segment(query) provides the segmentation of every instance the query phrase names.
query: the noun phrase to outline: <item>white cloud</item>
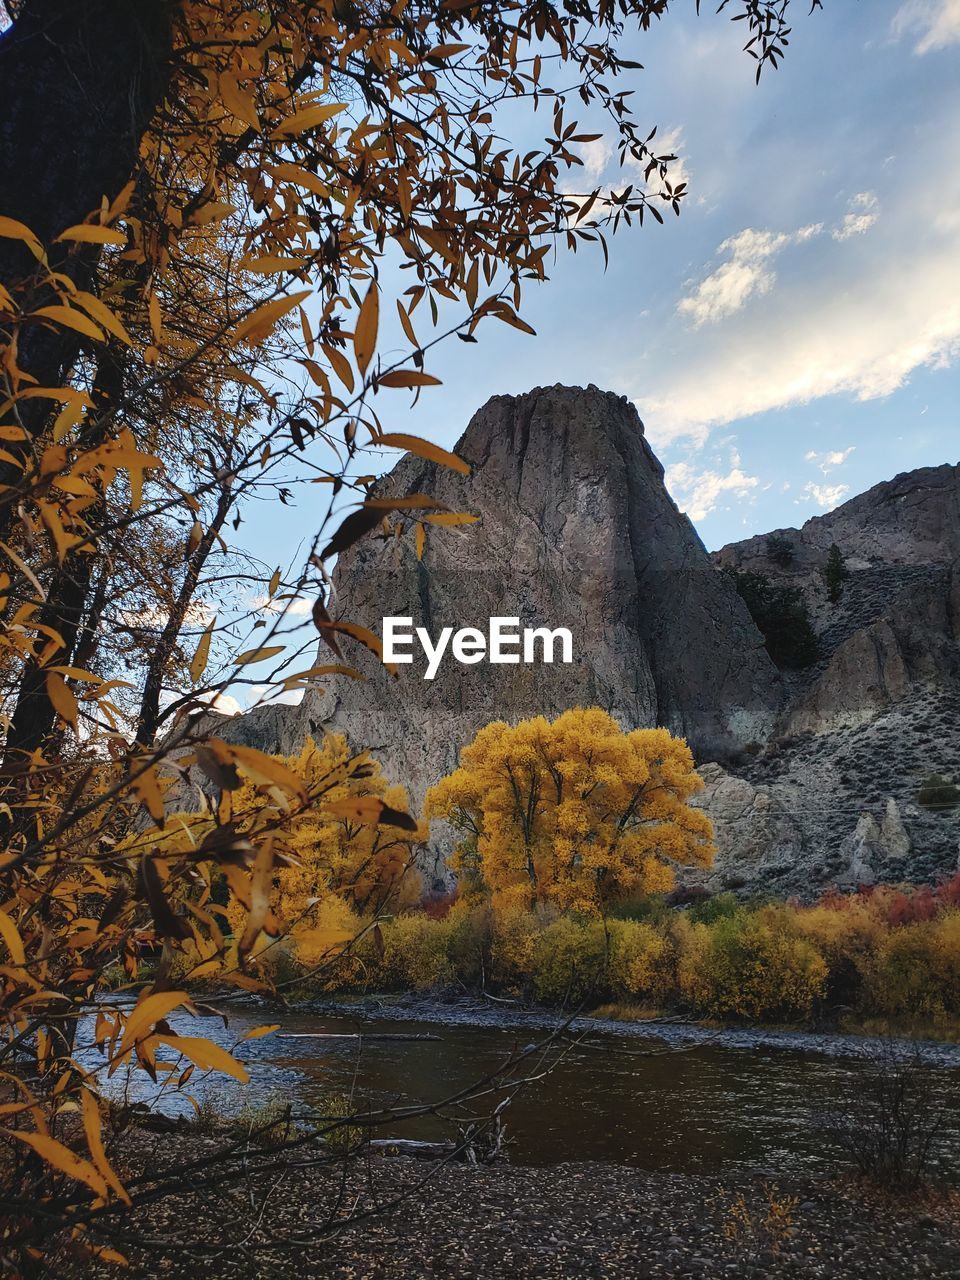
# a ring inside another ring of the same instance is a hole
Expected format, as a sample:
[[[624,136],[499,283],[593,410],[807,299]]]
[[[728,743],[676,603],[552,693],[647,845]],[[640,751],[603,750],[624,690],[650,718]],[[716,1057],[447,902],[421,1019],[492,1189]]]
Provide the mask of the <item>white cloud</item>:
[[[167,610],[155,607],[139,609],[124,609],[119,611],[118,619],[122,626],[137,629],[161,630],[166,624],[170,615]],[[212,609],[204,601],[194,601],[188,606],[184,620],[183,627],[207,627],[214,616]]]
[[[908,35],[917,37],[914,52],[919,55],[943,49],[960,41],[960,0],[906,0],[894,16],[891,27],[892,35],[898,39]]]
[[[822,509],[831,509],[838,505],[849,491],[849,486],[841,484],[832,486],[818,484],[814,482],[808,482],[804,487],[805,497],[796,499],[794,502],[813,501]]]
[[[665,473],[666,486],[678,504],[694,522],[701,521],[714,510],[721,495],[731,493],[738,499],[745,499],[759,483],[758,477],[745,474],[741,468],[739,456],[734,449],[731,454],[729,471],[699,470],[689,462],[681,461],[667,467]]]
[[[712,300],[701,298],[705,312],[727,309],[723,325],[699,325],[683,334],[674,330],[660,348],[652,346],[636,374],[635,401],[655,448],[685,437],[704,442],[711,430],[759,414],[805,405],[826,396],[845,395],[864,402],[888,396],[905,385],[915,370],[946,368],[960,357],[960,199],[960,130],[930,132],[930,146],[937,150],[936,167],[945,176],[935,191],[912,179],[909,170],[885,202],[884,216],[867,254],[852,254],[824,236],[799,270],[784,273],[762,306],[733,310],[719,294]],[[912,168],[924,173],[933,161],[926,148],[916,154]],[[769,269],[770,256],[760,259],[760,271]]]
[[[879,201],[873,192],[861,192],[854,196],[850,202],[849,209],[839,226],[831,232],[833,239],[841,242],[870,229],[878,219]]]
[[[806,461],[815,463],[825,476],[835,467],[842,465],[855,450],[855,446],[851,446],[843,450],[828,451],[823,453],[818,453],[812,450],[807,452],[804,456]]]
[[[822,231],[822,224],[812,224],[792,233],[778,233],[747,228],[719,245],[718,254],[729,254],[729,259],[699,283],[693,293],[681,299],[677,307],[678,313],[691,319],[695,327],[715,322],[740,310],[750,298],[769,292],[776,279],[771,263],[787,246],[809,240]]]
[[[297,705],[302,701],[305,691],[301,689],[271,692],[271,686],[265,685],[252,685],[247,689],[248,707],[274,704]]]
[[[312,611],[312,601],[301,597],[291,598],[287,596],[275,597],[271,598],[265,595],[260,595],[253,598],[250,603],[251,607],[260,613],[275,614],[284,613],[287,618],[309,616]]]
[[[216,711],[227,716],[231,716],[239,714],[243,711],[243,707],[233,695],[225,693],[207,693],[198,695],[198,700],[207,703]]]

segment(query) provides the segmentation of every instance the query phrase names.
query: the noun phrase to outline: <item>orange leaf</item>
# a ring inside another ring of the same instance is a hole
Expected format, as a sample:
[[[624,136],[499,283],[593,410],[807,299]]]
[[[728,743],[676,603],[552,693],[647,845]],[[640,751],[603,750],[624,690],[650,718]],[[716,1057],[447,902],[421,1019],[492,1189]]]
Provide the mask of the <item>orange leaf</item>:
[[[433,443],[405,433],[388,433],[375,437],[371,444],[407,450],[415,455],[455,470],[465,475],[470,475],[470,465],[454,454]]]
[[[357,364],[362,375],[369,365],[376,347],[379,321],[379,296],[376,282],[372,281],[360,310],[354,336],[354,347]]]
[[[71,725],[76,733],[77,729],[78,709],[76,698],[61,676],[53,672],[49,672],[46,676],[46,691],[53,708],[62,719]]]
[[[9,1136],[17,1138],[35,1150],[48,1164],[76,1180],[81,1181],[100,1196],[107,1196],[107,1183],[97,1170],[91,1163],[80,1158],[65,1145],[46,1135],[13,1130],[9,1131]]]

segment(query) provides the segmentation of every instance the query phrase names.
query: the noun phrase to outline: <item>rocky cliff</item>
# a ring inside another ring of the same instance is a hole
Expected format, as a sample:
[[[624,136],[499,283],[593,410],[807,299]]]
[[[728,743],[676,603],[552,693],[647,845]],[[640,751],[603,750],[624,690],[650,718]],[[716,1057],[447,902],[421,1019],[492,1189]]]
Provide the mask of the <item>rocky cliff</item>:
[[[397,538],[366,537],[339,557],[333,613],[379,632],[384,615],[408,616],[436,637],[443,626],[486,628],[490,616],[518,616],[522,627],[568,627],[575,639],[572,665],[464,665],[447,658],[433,681],[424,680],[422,659],[390,676],[369,656],[359,655],[365,682],[341,679],[308,694],[299,707],[268,707],[230,722],[228,735],[269,749],[292,751],[307,734],[331,726],[378,750],[385,766],[419,801],[429,784],[455,764],[459,748],[491,719],[555,713],[575,704],[601,705],[628,727],[662,724],[689,739],[708,783],[703,800],[717,826],[720,857],[707,883],[806,892],[830,882],[938,874],[956,865],[957,811],[923,809],[914,802],[923,774],[960,770],[956,714],[960,707],[960,470],[947,466],[900,477],[795,530],[779,531],[773,561],[766,537],[727,547],[711,558],[663,486],[663,473],[631,403],[610,393],[556,386],[517,397],[495,396],[476,414],[455,449],[473,468],[468,478],[408,455],[378,486],[381,497],[427,493],[480,519],[470,526],[431,529],[422,561],[417,559],[412,530]],[[801,590],[818,634],[819,659],[804,672],[778,672],[727,568],[762,574]],[[833,543],[842,547],[850,573],[838,602],[827,601],[821,570]]]

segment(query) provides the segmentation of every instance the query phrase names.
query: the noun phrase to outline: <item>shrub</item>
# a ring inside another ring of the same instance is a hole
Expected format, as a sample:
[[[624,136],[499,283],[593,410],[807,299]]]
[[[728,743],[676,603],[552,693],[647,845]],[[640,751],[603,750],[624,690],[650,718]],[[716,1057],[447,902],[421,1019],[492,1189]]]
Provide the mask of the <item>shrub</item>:
[[[652,924],[661,925],[669,919],[671,914],[670,907],[675,897],[682,890],[676,890],[668,896],[661,894],[644,894],[626,898],[615,906],[610,913],[610,919],[621,920],[645,921]]]
[[[389,987],[410,988],[417,990],[427,990],[445,985],[453,980],[454,974],[448,953],[448,945],[453,930],[449,920],[437,921],[422,915],[412,914],[398,917],[381,926],[383,952],[376,969],[378,979]]]
[[[887,1190],[914,1191],[922,1184],[935,1154],[943,1120],[943,1108],[933,1087],[932,1074],[916,1050],[903,1052],[888,1044],[866,1054],[835,1107],[827,1114],[827,1128],[843,1153],[852,1161],[860,1176]]]
[[[659,1004],[671,995],[675,986],[675,978],[672,946],[663,932],[649,923],[626,920],[610,923],[610,983],[621,993]]]
[[[936,811],[946,811],[955,808],[960,802],[960,788],[939,774],[930,774],[921,784],[917,792],[916,801],[920,806]]]
[[[534,963],[534,954],[538,938],[543,926],[543,916],[530,911],[525,911],[514,908],[496,912],[491,953],[491,971],[495,983],[507,990],[521,992],[528,986]]]
[[[682,955],[678,968],[681,992],[698,1012],[717,1017],[739,1016],[753,1018],[803,1019],[810,1016],[814,1005],[824,994],[828,969],[822,956],[810,941],[785,927],[787,912],[739,912],[712,925],[694,924],[689,927],[687,953]]]
[[[736,896],[731,892],[727,891],[712,897],[691,907],[687,913],[690,920],[694,923],[711,924],[721,919],[733,917],[740,908],[740,904]]]
[[[824,999],[831,1008],[847,1008],[870,1012],[871,994],[876,984],[880,953],[885,935],[884,923],[870,908],[869,903],[858,897],[826,895],[819,905],[799,911],[796,916],[796,930],[811,943],[823,957],[829,967]]]
[[[597,920],[563,916],[546,926],[534,943],[532,973],[534,988],[538,998],[553,1003],[578,1004],[588,997],[598,995],[607,977],[607,941],[602,924]]]
[[[807,667],[817,660],[819,648],[800,589],[777,584],[758,572],[734,573],[735,586],[763,637],[768,653],[778,667],[790,669]]]

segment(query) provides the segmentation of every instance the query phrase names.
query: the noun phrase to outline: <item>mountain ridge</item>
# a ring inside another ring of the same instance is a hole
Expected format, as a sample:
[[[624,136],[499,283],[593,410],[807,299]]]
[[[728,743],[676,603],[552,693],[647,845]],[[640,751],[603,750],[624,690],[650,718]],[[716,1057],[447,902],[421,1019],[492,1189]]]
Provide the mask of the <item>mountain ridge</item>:
[[[333,728],[378,751],[387,772],[407,786],[416,805],[432,782],[455,765],[458,750],[487,721],[556,713],[578,703],[601,705],[628,727],[661,724],[689,738],[707,785],[701,801],[716,822],[719,852],[715,868],[701,879],[710,887],[809,893],[823,886],[946,874],[957,865],[957,813],[930,813],[915,802],[926,773],[960,774],[960,466],[925,468],[888,480],[800,527],[731,543],[711,555],[664,487],[662,470],[630,401],[600,389],[556,386],[491,399],[473,416],[456,449],[473,467],[469,479],[408,454],[375,486],[378,497],[427,492],[452,508],[479,514],[478,524],[430,531],[422,562],[416,556],[410,527],[399,537],[368,536],[343,553],[334,572],[333,614],[380,631],[382,616],[407,616],[430,629],[484,624],[488,616],[517,616],[524,625],[570,626],[579,652],[570,668],[443,664],[436,680],[424,681],[416,664],[391,678],[369,653],[355,658],[365,682],[336,677],[297,706],[267,706],[224,725],[226,735],[269,750],[294,751],[307,734]],[[808,671],[778,671],[737,590],[734,572],[757,574],[800,593],[816,633],[821,655]],[[833,541],[847,557],[848,575],[839,602],[829,602],[821,569]],[[785,564],[770,555],[769,542],[793,543]],[[439,875],[447,848],[440,837],[435,850]]]

